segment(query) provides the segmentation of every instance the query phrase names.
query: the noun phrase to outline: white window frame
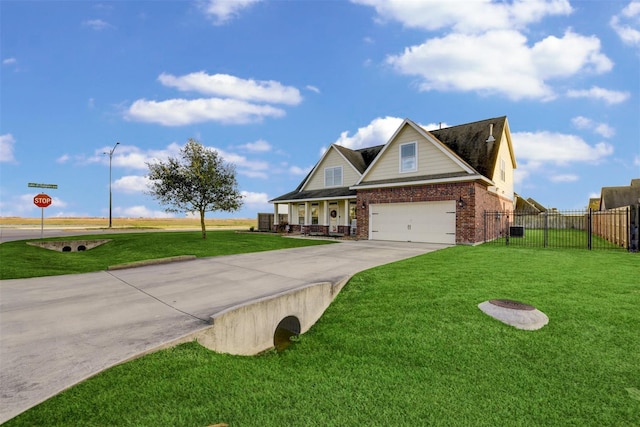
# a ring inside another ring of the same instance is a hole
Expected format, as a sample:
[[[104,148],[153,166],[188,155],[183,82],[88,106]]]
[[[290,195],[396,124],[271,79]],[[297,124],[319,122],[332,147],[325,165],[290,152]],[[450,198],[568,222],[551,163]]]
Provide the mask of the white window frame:
[[[399,173],[405,173],[416,172],[418,169],[418,146],[417,141],[401,144],[399,146]],[[404,146],[414,145],[414,164],[413,168],[407,169],[404,168],[402,151]]]
[[[337,166],[335,167],[328,167],[324,169],[325,188],[326,187],[338,187],[343,185],[343,170],[342,166]],[[335,183],[335,172],[336,170],[340,170],[340,179],[339,183]],[[329,173],[331,174],[331,182],[329,185],[328,181]]]
[[[506,163],[504,159],[502,158],[500,158],[500,173],[501,179],[504,183],[506,180]]]

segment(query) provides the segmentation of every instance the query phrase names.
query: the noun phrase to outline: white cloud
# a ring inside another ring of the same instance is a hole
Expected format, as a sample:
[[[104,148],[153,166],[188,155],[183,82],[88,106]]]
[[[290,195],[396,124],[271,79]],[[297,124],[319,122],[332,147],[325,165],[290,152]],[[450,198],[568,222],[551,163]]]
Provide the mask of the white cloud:
[[[133,194],[136,193],[143,193],[149,189],[149,184],[150,182],[148,178],[144,176],[128,175],[130,176],[124,176],[118,179],[113,182],[113,190],[117,192]]]
[[[581,72],[601,73],[611,69],[612,63],[600,50],[600,41],[594,37],[587,37],[568,31],[561,38],[550,36],[530,46],[522,33],[512,30],[494,30],[481,34],[473,35],[458,33],[449,34],[441,38],[433,38],[420,45],[408,47],[402,54],[388,56],[387,63],[402,74],[420,77],[419,89],[423,91],[474,91],[482,93],[498,93],[515,100],[526,98],[549,100],[556,96],[548,84],[551,79],[570,77]]]
[[[299,104],[302,100],[299,90],[294,87],[283,85],[279,82],[271,80],[267,81],[258,81],[251,79],[244,79],[226,74],[216,74],[210,75],[201,71],[181,76],[174,76],[163,72],[158,79],[163,85],[176,88],[181,91],[195,91],[203,94],[248,101],[295,105]]]
[[[114,215],[116,216],[132,218],[172,218],[176,216],[174,214],[163,211],[156,210],[152,210],[142,205],[126,207],[117,207],[113,208]]]
[[[377,118],[371,121],[367,126],[358,128],[355,134],[350,136],[348,131],[342,132],[339,138],[333,143],[352,149],[356,149],[385,144],[397,129],[404,119],[388,116],[383,118]]]
[[[320,89],[315,86],[311,85],[306,85],[305,88],[310,91],[314,92],[318,94],[321,93]]]
[[[94,19],[92,20],[86,20],[82,22],[82,25],[96,31],[101,31],[113,27],[109,23],[100,19]]]
[[[604,89],[596,86],[594,86],[587,90],[569,90],[566,95],[571,98],[587,98],[605,102],[610,105],[613,104],[621,103],[627,100],[631,95],[627,92],[623,92]]]
[[[598,143],[592,146],[576,135],[557,133],[546,131],[538,132],[518,132],[512,134],[512,139],[515,151],[519,160],[532,166],[537,166],[547,163],[562,165],[579,162],[597,163],[613,153],[613,146],[603,142]]]
[[[310,172],[313,167],[314,166],[309,166],[305,168],[303,168],[296,166],[293,165],[288,168],[288,172],[293,175],[304,176],[305,176]]]
[[[177,157],[182,146],[176,143],[172,143],[163,149],[154,149],[142,150],[136,146],[119,144],[112,157],[112,167],[126,168],[130,169],[145,170],[149,169],[146,163],[161,160],[166,160],[169,156]],[[77,161],[81,164],[89,164],[100,163],[105,165],[109,165],[109,158],[108,154],[113,148],[113,146],[105,146],[95,150],[93,155],[89,157],[78,156]]]
[[[56,162],[62,164],[66,163],[71,159],[70,155],[66,154],[64,154],[56,159]]]
[[[577,175],[571,174],[561,174],[559,175],[555,175],[550,177],[550,181],[558,183],[563,182],[574,182],[578,181],[579,177]]]
[[[605,138],[610,138],[615,135],[615,131],[612,127],[605,123],[599,123],[592,120],[583,116],[577,116],[572,119],[572,122],[575,127],[579,129],[587,129],[592,131],[595,133],[600,135]]]
[[[0,163],[16,162],[14,155],[14,150],[15,140],[12,134],[4,134],[0,136]]]
[[[4,65],[13,65],[17,63],[17,59],[13,57],[8,58],[4,59],[2,61],[3,66]]]
[[[259,193],[255,192],[241,191],[242,198],[243,196],[244,207],[254,210],[263,210],[267,209],[268,212],[272,211],[273,209],[272,205],[268,203],[269,198],[270,199],[266,193],[260,192]]]
[[[216,25],[221,25],[226,23],[238,15],[241,10],[249,7],[255,3],[259,2],[261,0],[208,0],[200,2],[200,6],[204,13],[213,19]]]
[[[567,15],[573,12],[568,0],[538,0],[516,1],[511,3],[486,0],[465,2],[463,6],[458,2],[452,1],[414,1],[392,0],[351,0],[357,3],[374,7],[381,20],[393,19],[408,27],[432,31],[448,28],[452,28],[455,32],[471,34],[492,30],[517,29],[522,28],[529,24],[542,20],[545,16],[556,15]]]
[[[214,147],[209,147],[218,152],[225,162],[235,164],[237,173],[252,178],[268,179],[268,175],[267,173],[270,168],[269,163],[265,161],[261,161],[249,160],[244,156],[219,149]]]
[[[268,142],[261,139],[258,140],[254,142],[245,144],[240,146],[240,148],[250,152],[256,152],[254,153],[263,152],[268,152],[272,150],[272,146]]]
[[[625,44],[640,47],[640,1],[631,1],[621,12],[619,15],[615,15],[611,18],[610,23],[611,26]]]
[[[262,121],[266,117],[283,117],[285,114],[284,110],[267,105],[254,104],[239,100],[229,99],[210,98],[189,100],[183,99],[174,99],[163,101],[148,101],[144,99],[135,101],[127,111],[126,117],[132,120],[162,124],[166,126],[178,126],[211,121],[215,121],[226,124],[244,124]]]

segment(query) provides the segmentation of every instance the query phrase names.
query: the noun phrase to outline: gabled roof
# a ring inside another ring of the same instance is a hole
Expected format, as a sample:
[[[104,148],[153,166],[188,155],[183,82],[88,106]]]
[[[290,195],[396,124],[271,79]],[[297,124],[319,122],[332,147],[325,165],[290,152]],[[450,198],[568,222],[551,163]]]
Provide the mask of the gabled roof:
[[[381,145],[354,150],[336,144],[332,144],[315,166],[305,177],[295,190],[271,200],[273,202],[277,201],[306,200],[324,197],[336,198],[345,197],[355,197],[357,191],[344,187],[306,191],[302,191],[305,185],[331,149],[334,149],[341,154],[344,159],[361,175],[376,157],[384,145]]]
[[[516,200],[515,209],[518,211],[523,211],[535,213],[540,213],[541,211],[536,205],[528,200],[524,199],[523,197],[516,193],[515,194]],[[529,199],[532,200],[534,199]]]
[[[379,160],[383,157],[384,153],[395,139],[406,126],[410,126],[428,141],[429,141],[438,149],[460,167],[465,172],[461,172],[462,175],[474,175],[479,173],[476,170],[455,152],[441,142],[430,133],[409,119],[405,119],[397,129],[387,143],[382,148],[382,149],[377,156],[371,163],[362,175],[361,179],[356,183],[356,187],[361,185],[368,186],[375,184],[390,183],[391,181],[400,182],[398,179],[387,180],[383,182],[369,182],[363,183],[363,181]],[[430,179],[426,176],[422,180]],[[415,181],[416,177],[411,179]],[[422,179],[416,179],[419,181]]]
[[[548,210],[544,206],[532,198],[528,198],[527,201],[528,202],[541,212],[545,212]]]
[[[606,187],[601,188],[601,200],[600,209],[611,209],[633,205],[640,203],[640,179],[632,179],[630,186]]]
[[[451,176],[433,176],[413,177],[409,179],[416,182],[446,179],[458,180],[467,178],[480,179],[491,185],[501,143],[507,143],[512,164],[516,168],[516,162],[506,115],[465,124],[429,131],[424,129],[410,120],[406,118],[387,143],[383,145],[355,150],[333,144],[295,190],[271,201],[277,201],[309,199],[325,197],[350,197],[355,195],[355,188],[363,185],[362,181],[392,141],[406,125],[411,126],[447,156],[461,167],[461,171]],[[362,177],[350,191],[349,187],[308,191],[303,191],[305,185],[322,162],[324,158],[331,149],[336,150]],[[374,185],[392,184],[403,180],[399,178],[378,182],[367,182],[365,186]],[[529,199],[532,204],[541,211],[546,211],[544,207]],[[488,141],[491,128],[494,141]],[[502,141],[504,135],[507,141]]]
[[[502,142],[503,130],[508,130],[507,116],[502,116],[470,123],[430,131],[430,133],[468,163],[472,167],[482,175],[491,179],[497,162],[499,148]],[[509,132],[505,132],[513,166],[517,167]],[[493,125],[492,134],[496,140],[492,142],[486,142],[490,134],[491,125]]]

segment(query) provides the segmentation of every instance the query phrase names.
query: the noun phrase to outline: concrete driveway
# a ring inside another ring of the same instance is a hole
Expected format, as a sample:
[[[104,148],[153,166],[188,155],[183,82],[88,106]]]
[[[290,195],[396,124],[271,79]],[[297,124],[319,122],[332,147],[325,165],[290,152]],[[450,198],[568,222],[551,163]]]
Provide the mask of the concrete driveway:
[[[105,369],[154,349],[208,326],[209,317],[229,307],[318,282],[336,283],[360,271],[422,254],[445,247],[441,245],[395,242],[348,241],[335,244],[240,255],[207,258],[175,263],[85,274],[0,281],[0,424],[69,387]]]

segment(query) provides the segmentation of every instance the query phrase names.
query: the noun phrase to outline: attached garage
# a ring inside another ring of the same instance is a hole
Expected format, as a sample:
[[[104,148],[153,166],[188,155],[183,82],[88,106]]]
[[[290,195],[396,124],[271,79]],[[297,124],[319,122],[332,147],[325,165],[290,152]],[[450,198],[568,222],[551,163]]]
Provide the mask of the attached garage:
[[[370,215],[369,240],[404,241],[449,244],[456,244],[456,200],[445,201],[406,203],[371,204],[369,208]]]

